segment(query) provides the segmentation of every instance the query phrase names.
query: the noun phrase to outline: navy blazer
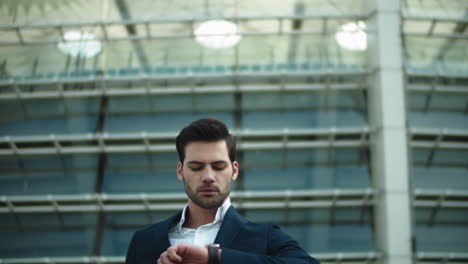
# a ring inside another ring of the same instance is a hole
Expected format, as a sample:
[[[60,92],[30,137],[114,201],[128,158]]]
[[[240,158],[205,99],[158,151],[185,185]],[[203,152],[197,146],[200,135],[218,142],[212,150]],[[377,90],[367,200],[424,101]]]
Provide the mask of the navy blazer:
[[[288,235],[280,230],[278,226],[270,223],[253,223],[248,221],[237,213],[234,207],[231,206],[226,213],[218,233],[214,242],[220,244],[222,249],[222,264],[276,263],[303,264],[309,263],[320,264],[317,260],[313,258],[299,246],[297,242]],[[126,258],[126,264],[155,264],[160,255],[170,246],[168,234],[170,228],[179,222],[182,211],[166,220],[135,232],[129,246]]]

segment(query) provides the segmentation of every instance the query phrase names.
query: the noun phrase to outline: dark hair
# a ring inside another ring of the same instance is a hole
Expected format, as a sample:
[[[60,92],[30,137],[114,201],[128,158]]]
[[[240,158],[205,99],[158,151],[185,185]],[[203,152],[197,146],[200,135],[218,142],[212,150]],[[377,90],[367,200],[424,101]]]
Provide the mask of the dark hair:
[[[234,141],[229,133],[228,129],[225,124],[221,121],[217,119],[213,118],[205,118],[194,121],[184,128],[180,132],[176,139],[176,146],[179,157],[180,162],[184,163],[185,155],[185,149],[187,145],[191,142],[198,141],[204,141],[213,142],[221,140],[225,140],[227,146],[228,152],[229,157],[231,162],[235,161],[236,151],[236,146]]]

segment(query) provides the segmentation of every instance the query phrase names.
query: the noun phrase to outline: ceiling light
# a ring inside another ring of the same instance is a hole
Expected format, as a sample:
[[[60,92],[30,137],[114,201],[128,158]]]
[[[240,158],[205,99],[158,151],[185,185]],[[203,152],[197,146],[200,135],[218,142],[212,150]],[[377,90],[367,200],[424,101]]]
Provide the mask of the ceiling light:
[[[100,41],[95,39],[95,36],[91,33],[79,31],[69,31],[64,34],[63,39],[58,44],[58,48],[64,53],[73,57],[79,57],[77,56],[88,58],[96,56],[102,49],[102,45]]]
[[[201,23],[195,30],[196,41],[205,46],[211,48],[218,49],[227,48],[231,47],[235,45],[240,41],[241,37],[238,33],[238,26],[234,23],[224,20],[212,20]]]
[[[335,38],[339,45],[343,48],[351,50],[367,50],[367,36],[365,30],[366,26],[364,22],[359,21],[357,22],[352,22],[345,24],[341,26],[341,30],[335,34]]]

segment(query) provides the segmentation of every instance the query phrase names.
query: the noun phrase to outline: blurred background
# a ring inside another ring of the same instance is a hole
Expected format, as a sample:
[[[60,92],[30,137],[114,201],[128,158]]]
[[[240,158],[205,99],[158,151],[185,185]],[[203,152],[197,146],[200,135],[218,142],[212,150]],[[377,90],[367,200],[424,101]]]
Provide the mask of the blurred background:
[[[0,0],[0,264],[123,263],[131,235],[137,229],[165,219],[184,206],[186,199],[182,184],[176,177],[175,135],[188,123],[201,117],[216,117],[226,122],[237,141],[240,176],[233,186],[232,202],[251,221],[276,221],[311,254],[324,263],[468,263],[468,0],[353,0],[194,0],[190,1],[110,0]]]

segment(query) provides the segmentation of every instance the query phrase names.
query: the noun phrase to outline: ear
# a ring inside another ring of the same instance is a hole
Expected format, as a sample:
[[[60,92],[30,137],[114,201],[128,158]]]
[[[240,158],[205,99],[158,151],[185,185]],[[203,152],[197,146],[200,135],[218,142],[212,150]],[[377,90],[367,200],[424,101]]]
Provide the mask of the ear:
[[[232,179],[234,182],[237,178],[239,171],[239,165],[237,161],[234,161],[232,164],[233,170]]]
[[[181,181],[185,180],[183,178],[183,164],[180,162],[178,162],[176,170],[176,173],[179,180]]]

